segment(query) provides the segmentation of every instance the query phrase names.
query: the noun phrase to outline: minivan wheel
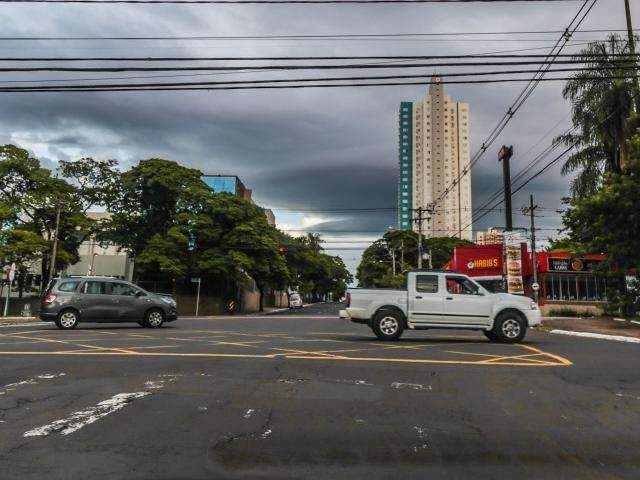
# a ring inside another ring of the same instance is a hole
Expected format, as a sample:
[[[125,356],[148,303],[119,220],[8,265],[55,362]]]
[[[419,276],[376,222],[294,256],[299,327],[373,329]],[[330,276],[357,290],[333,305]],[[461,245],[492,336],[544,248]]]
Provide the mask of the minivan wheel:
[[[75,329],[79,321],[79,316],[77,312],[73,310],[65,310],[60,313],[56,321],[56,326],[61,329]]]
[[[496,320],[492,331],[498,341],[504,343],[517,343],[522,341],[526,334],[527,327],[525,322],[517,313],[511,312],[506,312],[499,315]]]
[[[372,323],[372,328],[377,337],[382,340],[397,340],[402,334],[404,329],[402,316],[398,313],[393,311],[382,311],[375,316]]]
[[[164,315],[162,311],[158,309],[152,309],[147,312],[145,318],[145,325],[150,328],[157,328],[161,327],[164,321]]]

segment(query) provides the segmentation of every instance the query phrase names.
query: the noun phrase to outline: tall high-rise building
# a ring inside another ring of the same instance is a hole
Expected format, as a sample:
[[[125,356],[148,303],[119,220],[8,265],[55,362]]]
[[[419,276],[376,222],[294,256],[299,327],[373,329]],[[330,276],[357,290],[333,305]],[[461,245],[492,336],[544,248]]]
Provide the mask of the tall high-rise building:
[[[420,207],[425,210],[423,218],[430,217],[423,222],[423,234],[428,237],[454,236],[468,240],[472,239],[471,173],[469,169],[470,155],[469,144],[470,118],[468,104],[456,102],[444,94],[444,89],[439,76],[432,79],[428,94],[421,100],[414,102],[401,102],[399,120],[399,175],[398,198],[398,225],[400,229],[418,229],[417,222],[412,221]],[[443,195],[448,187],[448,193]]]

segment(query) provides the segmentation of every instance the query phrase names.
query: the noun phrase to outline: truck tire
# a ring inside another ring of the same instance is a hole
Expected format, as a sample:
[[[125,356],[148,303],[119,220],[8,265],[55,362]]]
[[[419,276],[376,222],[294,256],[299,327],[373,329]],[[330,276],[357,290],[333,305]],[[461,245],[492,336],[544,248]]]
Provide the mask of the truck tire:
[[[486,337],[492,342],[497,342],[498,340],[493,330],[484,330],[483,332]]]
[[[399,339],[403,332],[404,328],[403,323],[403,319],[400,313],[393,311],[381,311],[374,316],[372,323],[372,328],[377,337],[382,340],[390,341]]]
[[[527,327],[526,323],[518,313],[513,311],[506,311],[497,316],[492,332],[498,342],[505,343],[518,343],[522,341],[526,334]]]

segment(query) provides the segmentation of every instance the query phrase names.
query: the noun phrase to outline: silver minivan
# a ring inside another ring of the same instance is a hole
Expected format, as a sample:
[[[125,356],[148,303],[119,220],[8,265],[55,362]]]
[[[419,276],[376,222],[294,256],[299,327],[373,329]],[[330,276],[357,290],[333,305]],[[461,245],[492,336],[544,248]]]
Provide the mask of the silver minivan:
[[[61,329],[73,329],[81,322],[138,322],[142,327],[157,328],[166,322],[177,320],[176,302],[170,295],[151,293],[130,282],[111,277],[83,276],[53,278],[42,298],[39,317],[45,321],[53,321]]]

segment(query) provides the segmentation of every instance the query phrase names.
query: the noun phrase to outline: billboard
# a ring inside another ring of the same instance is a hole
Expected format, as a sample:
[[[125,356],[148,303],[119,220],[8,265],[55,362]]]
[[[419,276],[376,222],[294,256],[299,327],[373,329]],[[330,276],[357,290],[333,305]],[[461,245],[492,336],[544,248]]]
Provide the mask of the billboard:
[[[522,267],[521,236],[519,232],[505,232],[505,250],[507,277],[507,293],[524,295],[524,291]]]

